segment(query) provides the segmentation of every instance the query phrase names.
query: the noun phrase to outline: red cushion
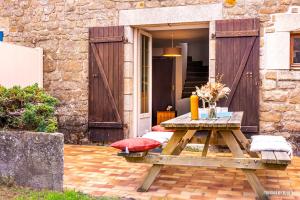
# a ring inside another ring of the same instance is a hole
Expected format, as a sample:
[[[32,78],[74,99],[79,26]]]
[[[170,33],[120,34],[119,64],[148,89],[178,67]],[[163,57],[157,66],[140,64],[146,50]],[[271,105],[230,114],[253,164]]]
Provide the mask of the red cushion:
[[[130,152],[136,152],[145,151],[151,149],[153,149],[161,145],[158,141],[146,138],[134,138],[130,139],[126,139],[115,142],[110,146],[121,150],[125,150],[126,148],[127,147]]]
[[[152,131],[165,132],[175,132],[175,130],[172,130],[166,129],[163,127],[159,125],[154,126],[152,127]]]

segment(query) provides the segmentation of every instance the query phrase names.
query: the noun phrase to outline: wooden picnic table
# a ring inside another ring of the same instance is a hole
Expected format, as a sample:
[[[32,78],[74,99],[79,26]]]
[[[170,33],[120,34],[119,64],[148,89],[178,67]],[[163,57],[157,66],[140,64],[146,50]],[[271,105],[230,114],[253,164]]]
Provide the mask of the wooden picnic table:
[[[261,159],[260,154],[249,151],[249,141],[241,131],[241,125],[243,114],[243,112],[233,112],[231,116],[214,119],[207,119],[191,120],[190,113],[178,117],[161,123],[161,125],[167,129],[175,130],[173,135],[160,155],[147,153],[137,154],[131,154],[125,157],[127,161],[139,163],[149,163],[153,164],[145,178],[142,184],[138,189],[139,192],[147,191],[157,176],[164,165],[172,165],[206,167],[224,167],[241,169],[244,173],[249,183],[254,191],[260,199],[268,199],[263,187],[255,173],[255,169],[285,169],[289,161],[276,163],[265,162]],[[208,134],[205,141],[202,156],[178,156],[189,142],[190,142],[197,130],[207,130]],[[219,134],[232,153],[233,157],[207,157],[208,149],[212,136]],[[242,147],[245,151],[245,154],[242,149]]]

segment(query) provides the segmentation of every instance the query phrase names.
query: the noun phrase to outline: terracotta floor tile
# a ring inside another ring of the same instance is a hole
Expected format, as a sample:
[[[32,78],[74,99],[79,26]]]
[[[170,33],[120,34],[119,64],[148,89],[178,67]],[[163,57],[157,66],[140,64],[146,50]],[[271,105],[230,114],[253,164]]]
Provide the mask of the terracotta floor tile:
[[[65,164],[64,187],[88,193],[97,196],[105,196],[122,197],[146,200],[172,200],[176,199],[213,200],[232,200],[236,199],[245,200],[254,200],[255,196],[243,173],[239,170],[221,168],[217,169],[211,168],[183,167],[179,167],[165,166],[149,190],[149,192],[140,193],[136,191],[151,165],[147,164],[138,164],[126,162],[124,158],[116,156],[118,151],[109,147],[89,146],[65,145]],[[294,157],[292,164],[285,171],[257,170],[256,173],[262,183],[268,191],[292,191],[292,196],[271,196],[271,200],[300,200],[300,157]],[[182,152],[184,154],[189,155],[202,154],[201,153]],[[221,154],[225,156],[230,156],[230,154]]]

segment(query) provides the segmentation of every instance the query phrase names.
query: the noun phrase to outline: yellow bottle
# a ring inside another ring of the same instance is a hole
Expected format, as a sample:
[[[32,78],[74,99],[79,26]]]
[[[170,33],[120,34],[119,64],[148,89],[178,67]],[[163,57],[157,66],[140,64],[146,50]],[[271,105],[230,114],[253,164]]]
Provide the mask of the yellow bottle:
[[[191,118],[193,120],[197,120],[199,119],[198,112],[199,102],[199,98],[196,94],[196,92],[193,92],[190,98],[190,102]]]

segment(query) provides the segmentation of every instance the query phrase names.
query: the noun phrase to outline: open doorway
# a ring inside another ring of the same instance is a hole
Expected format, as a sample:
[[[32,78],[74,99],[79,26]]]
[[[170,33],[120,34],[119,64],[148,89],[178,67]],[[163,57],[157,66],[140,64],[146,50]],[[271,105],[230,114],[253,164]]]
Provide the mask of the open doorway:
[[[157,119],[158,113],[166,110],[168,106],[172,106],[171,110],[175,113],[180,115],[189,112],[189,98],[192,92],[195,91],[195,86],[200,86],[204,84],[208,81],[209,61],[209,28],[200,28],[196,29],[166,30],[149,31],[152,36],[152,79],[152,125],[157,125],[162,121]],[[172,38],[173,36],[173,46],[181,48],[181,56],[177,57],[167,57],[163,56],[164,48],[169,48],[172,44]]]
[[[138,57],[137,72],[138,76],[137,81],[138,89],[137,102],[138,107],[137,128],[137,137],[151,130],[151,126],[155,126],[161,122],[158,118],[158,113],[165,111],[172,106],[171,111],[176,115],[169,115],[169,117],[185,114],[190,111],[189,98],[192,92],[195,91],[195,86],[200,86],[206,83],[209,78],[209,30],[208,25],[197,28],[181,28],[168,26],[164,28],[150,27],[143,27],[143,30],[138,29],[136,37],[140,45],[137,45],[137,59]],[[163,56],[164,49],[172,46],[172,36],[173,38],[173,46],[181,49],[180,57],[167,57]],[[147,104],[147,114],[141,112]],[[145,37],[148,37],[147,42],[147,46],[143,45]]]

